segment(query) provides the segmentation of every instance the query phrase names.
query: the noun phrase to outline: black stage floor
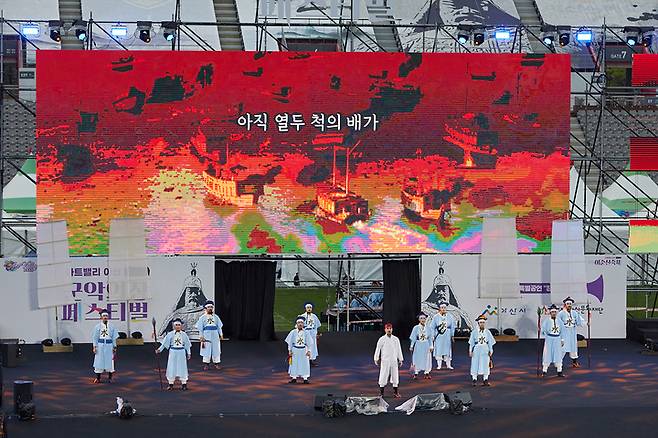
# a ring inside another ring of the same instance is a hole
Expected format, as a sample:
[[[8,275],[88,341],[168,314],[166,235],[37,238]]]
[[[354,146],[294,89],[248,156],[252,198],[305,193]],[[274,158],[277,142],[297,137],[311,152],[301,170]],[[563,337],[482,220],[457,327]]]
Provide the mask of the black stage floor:
[[[311,385],[287,385],[285,345],[280,341],[266,343],[229,341],[222,344],[222,370],[202,371],[197,345],[190,366],[190,391],[160,391],[152,346],[119,348],[117,370],[113,384],[92,385],[90,345],[78,344],[73,354],[43,354],[38,346],[28,346],[25,352],[26,360],[18,367],[4,370],[4,411],[12,409],[12,381],[20,379],[33,380],[38,417],[35,422],[23,423],[10,420],[9,437],[67,436],[109,436],[130,431],[129,436],[155,436],[182,431],[181,437],[206,430],[229,433],[246,432],[260,436],[349,435],[367,436],[384,431],[398,435],[449,427],[451,432],[477,432],[495,436],[546,436],[558,433],[597,433],[600,437],[629,432],[636,436],[658,436],[658,356],[640,355],[640,344],[622,340],[593,340],[590,369],[586,368],[586,352],[582,350],[584,367],[576,370],[566,367],[567,379],[558,379],[553,373],[544,380],[536,378],[536,342],[497,343],[490,387],[471,388],[466,343],[458,342],[455,347],[454,370],[433,371],[433,380],[410,381],[408,372],[401,373],[401,399],[387,398],[391,410],[415,394],[431,392],[471,391],[474,407],[470,414],[456,417],[445,413],[384,414],[374,417],[353,416],[329,421],[313,411],[314,394],[329,392],[354,395],[377,395],[378,369],[371,360],[378,334],[365,332],[348,334],[325,334],[320,341],[319,366],[312,369]],[[128,422],[103,416],[114,409],[116,395],[130,400],[140,416]],[[406,348],[404,369],[408,371],[410,355]],[[165,367],[166,353],[161,359]]]

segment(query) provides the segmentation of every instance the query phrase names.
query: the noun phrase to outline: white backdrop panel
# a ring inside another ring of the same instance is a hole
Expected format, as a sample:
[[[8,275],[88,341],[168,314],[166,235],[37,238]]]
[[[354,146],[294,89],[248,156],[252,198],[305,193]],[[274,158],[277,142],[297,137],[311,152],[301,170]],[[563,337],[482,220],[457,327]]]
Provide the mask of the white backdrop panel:
[[[490,327],[496,327],[500,316],[502,328],[513,328],[521,338],[537,338],[537,308],[550,305],[550,255],[523,255],[519,257],[520,286],[521,299],[503,299],[499,310],[495,299],[478,298],[479,280],[477,274],[481,260],[478,255],[425,255],[422,259],[422,282],[421,305],[423,310],[431,314],[435,313],[437,301],[444,299],[450,303],[449,310],[461,324],[472,327],[477,316],[486,312],[491,321]],[[622,256],[604,256],[586,255],[587,278],[592,312],[592,338],[624,338],[626,334],[626,259]],[[578,303],[574,306],[586,316],[585,304]],[[586,335],[586,327],[581,327],[579,333]],[[438,273],[441,265],[444,273]]]

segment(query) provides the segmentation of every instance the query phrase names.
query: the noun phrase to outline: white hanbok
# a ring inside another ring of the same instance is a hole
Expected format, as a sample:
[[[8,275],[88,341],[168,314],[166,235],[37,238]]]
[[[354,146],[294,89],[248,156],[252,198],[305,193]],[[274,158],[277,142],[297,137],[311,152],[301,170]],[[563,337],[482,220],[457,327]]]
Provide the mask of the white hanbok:
[[[564,326],[564,333],[563,335],[564,345],[563,349],[565,353],[569,353],[571,358],[574,359],[578,358],[577,327],[583,326],[585,321],[579,312],[572,308],[571,312],[564,309],[559,312],[558,317],[562,322]]]
[[[311,355],[310,359],[315,361],[318,355],[317,334],[320,327],[321,323],[318,317],[313,313],[308,313],[306,312],[298,316],[301,318],[304,318],[304,326],[305,330],[309,332],[311,341],[310,349]]]
[[[415,374],[418,374],[421,370],[428,374],[432,368],[432,362],[430,348],[432,345],[432,330],[426,325],[418,324],[413,329],[410,336],[410,347],[412,351],[412,364],[415,370]]]
[[[310,360],[306,353],[310,351],[310,347],[311,341],[309,332],[303,329],[299,330],[296,328],[291,330],[285,340],[288,346],[288,351],[292,356],[288,371],[291,378],[301,377],[307,380],[310,376]]]
[[[403,355],[399,338],[393,335],[389,336],[385,334],[378,340],[374,356],[374,361],[380,361],[379,386],[383,388],[390,382],[396,388],[399,383],[399,362],[403,362]]]
[[[488,379],[490,372],[490,357],[493,353],[493,346],[496,342],[489,329],[485,328],[483,331],[479,327],[472,331],[469,340],[469,348],[472,355],[470,372],[473,380],[476,380],[478,375],[483,375],[484,380]]]
[[[187,334],[182,331],[172,331],[167,334],[158,350],[161,353],[165,348],[169,350],[168,362],[166,372],[166,376],[168,383],[173,385],[176,379],[179,378],[182,384],[186,384],[189,376],[188,373],[187,358],[191,353],[191,343]]]
[[[94,372],[98,374],[105,372],[115,373],[114,349],[117,346],[116,341],[118,338],[118,332],[112,324],[104,324],[103,322],[99,322],[95,327],[92,336],[92,343],[96,350],[93,364]]]
[[[200,343],[200,354],[202,357],[204,363],[210,363],[211,359],[216,364],[221,362],[221,338],[223,334],[222,330],[223,324],[220,318],[215,314],[209,315],[205,313],[199,318],[196,324],[196,327],[199,332],[200,336],[203,336],[205,341]]]
[[[541,330],[541,334],[545,340],[543,351],[543,358],[542,362],[543,368],[543,372],[546,372],[551,363],[555,364],[558,373],[562,371],[564,352],[563,347],[564,325],[561,319],[557,317],[554,319],[550,317],[542,321]]]

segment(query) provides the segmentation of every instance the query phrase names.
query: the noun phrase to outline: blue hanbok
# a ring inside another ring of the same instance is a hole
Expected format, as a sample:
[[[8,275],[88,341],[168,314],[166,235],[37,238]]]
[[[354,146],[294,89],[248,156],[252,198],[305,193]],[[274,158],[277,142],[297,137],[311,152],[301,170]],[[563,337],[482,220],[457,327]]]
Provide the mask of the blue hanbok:
[[[319,318],[313,313],[308,313],[306,312],[298,316],[304,319],[304,326],[305,330],[309,332],[311,343],[310,347],[311,355],[310,360],[315,360],[318,355],[317,336],[318,330],[321,325]]]
[[[482,330],[476,327],[471,333],[469,341],[469,350],[472,354],[470,371],[473,379],[476,380],[478,375],[483,375],[485,380],[488,378],[490,371],[490,357],[493,353],[493,346],[496,342],[489,329]]]
[[[222,330],[223,324],[220,318],[215,314],[208,314],[204,313],[199,319],[196,324],[196,327],[199,332],[199,335],[203,337],[205,342],[201,342],[200,349],[200,354],[203,358],[203,363],[210,363],[211,359],[214,364],[221,363],[221,347],[220,338],[224,336]]]
[[[550,317],[543,321],[541,328],[541,334],[545,339],[542,363],[546,369],[552,362],[561,369],[564,352],[563,347],[564,325],[561,319],[557,317],[554,319]]]
[[[585,321],[579,312],[573,309],[570,311],[563,309],[558,315],[558,317],[562,322],[564,326],[563,341],[564,339],[564,352],[573,354],[577,357],[578,346],[577,345],[577,327],[583,326]]]
[[[452,340],[456,327],[456,322],[453,316],[449,313],[442,315],[438,312],[433,318],[431,324],[432,331],[435,335],[434,346],[434,355],[439,362],[444,355],[451,359],[452,353]]]
[[[410,348],[413,352],[412,357],[412,362],[416,375],[421,370],[428,374],[431,370],[432,364],[430,348],[431,347],[432,331],[427,325],[417,324],[413,329],[410,336]]]
[[[115,371],[114,356],[114,350],[116,347],[116,341],[118,338],[118,332],[112,324],[100,322],[95,327],[92,336],[92,343],[96,350],[93,365],[95,373],[109,372],[112,373]]]
[[[291,378],[301,377],[304,379],[308,379],[310,375],[310,360],[306,353],[311,351],[310,350],[311,341],[309,332],[303,329],[299,330],[296,328],[291,330],[285,340],[288,346],[288,351],[292,356],[291,362],[289,366],[289,374]]]
[[[179,378],[184,385],[188,379],[188,372],[187,359],[191,354],[191,343],[187,334],[182,331],[172,331],[167,334],[158,350],[160,353],[165,349],[169,349],[169,354],[166,372],[166,376],[169,384],[173,384],[176,378]]]

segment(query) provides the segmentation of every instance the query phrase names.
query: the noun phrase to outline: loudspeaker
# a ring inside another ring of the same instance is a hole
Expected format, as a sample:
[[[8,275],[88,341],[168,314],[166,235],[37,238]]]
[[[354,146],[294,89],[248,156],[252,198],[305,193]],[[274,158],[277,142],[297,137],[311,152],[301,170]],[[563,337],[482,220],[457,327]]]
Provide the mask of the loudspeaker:
[[[20,406],[22,405],[31,403],[33,399],[33,381],[28,381],[19,380],[14,382],[14,413],[18,415]]]
[[[314,401],[314,409],[319,411],[323,411],[323,405],[325,401],[340,401],[344,402],[348,395],[341,395],[329,393],[324,393],[322,394],[316,394]]]
[[[2,358],[2,366],[10,368],[16,367],[18,365],[19,351],[19,347],[18,343],[2,343],[0,346],[0,350]]]

